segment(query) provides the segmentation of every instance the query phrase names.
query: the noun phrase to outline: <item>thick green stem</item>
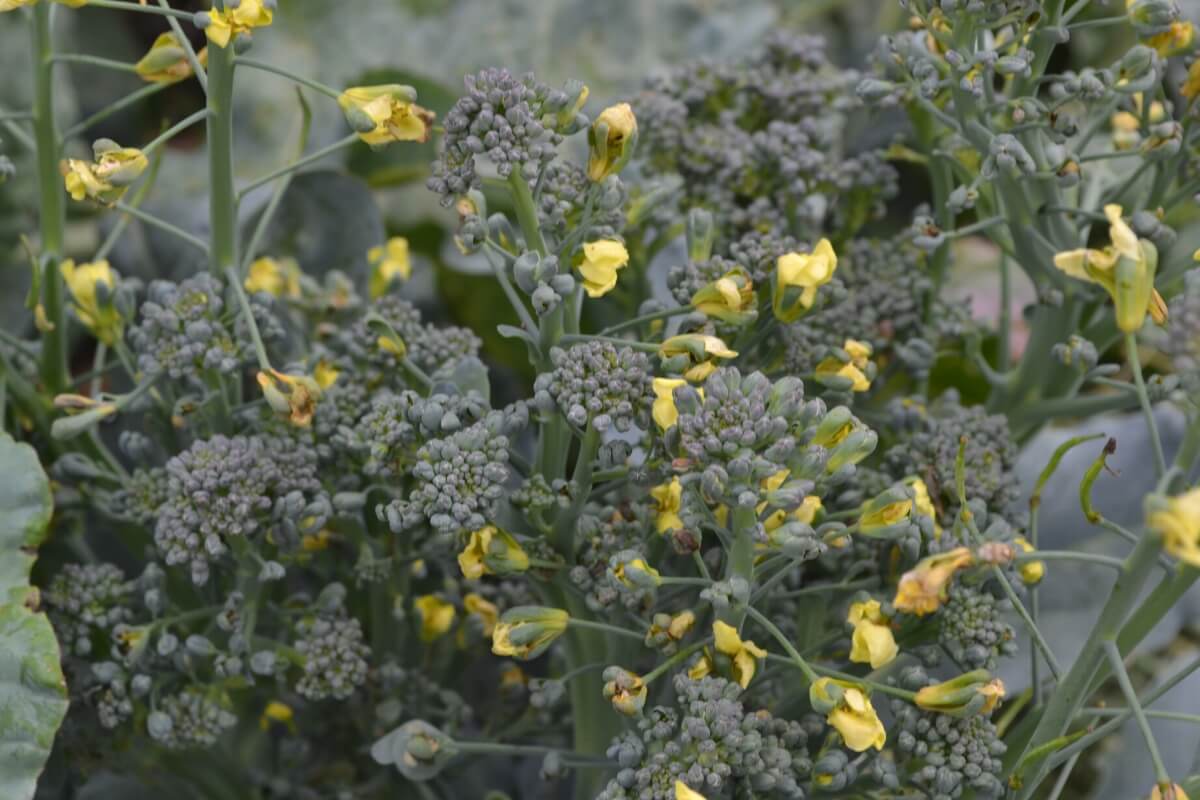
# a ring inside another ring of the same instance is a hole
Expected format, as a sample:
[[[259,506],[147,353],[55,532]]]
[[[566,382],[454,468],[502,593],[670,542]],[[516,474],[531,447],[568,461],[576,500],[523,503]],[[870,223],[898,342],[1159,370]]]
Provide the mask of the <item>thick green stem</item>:
[[[34,130],[37,147],[37,162],[42,260],[42,304],[49,327],[44,333],[40,378],[51,395],[67,389],[66,326],[63,297],[64,286],[58,266],[62,253],[65,218],[63,185],[59,170],[60,153],[54,115],[53,72],[53,50],[50,19],[52,7],[48,2],[33,7],[34,109]]]
[[[526,240],[526,246],[543,257],[547,255],[548,251],[540,229],[535,203],[528,183],[523,176],[521,168],[517,167],[509,174],[508,183],[513,197],[517,218],[523,234]]]
[[[725,580],[737,577],[746,581],[747,586],[754,586],[754,557],[753,536],[757,521],[756,509],[752,506],[737,506],[732,512],[732,545],[728,554],[725,573]],[[732,605],[719,614],[721,620],[735,627],[740,627],[746,613],[746,607]]]
[[[1126,560],[1105,606],[1075,662],[1050,699],[1025,750],[1026,755],[1063,736],[1088,695],[1093,677],[1104,660],[1104,642],[1116,637],[1132,607],[1149,572],[1154,566],[1160,547],[1159,538],[1148,534],[1143,536]],[[1035,772],[1018,797],[1024,799],[1030,797],[1049,769],[1048,763],[1044,760],[1034,767]]]
[[[232,48],[224,48],[209,43],[207,107],[210,113],[207,124],[210,197],[210,271],[217,276],[223,276],[228,268],[237,266],[237,198],[233,177],[233,116],[234,54]]]

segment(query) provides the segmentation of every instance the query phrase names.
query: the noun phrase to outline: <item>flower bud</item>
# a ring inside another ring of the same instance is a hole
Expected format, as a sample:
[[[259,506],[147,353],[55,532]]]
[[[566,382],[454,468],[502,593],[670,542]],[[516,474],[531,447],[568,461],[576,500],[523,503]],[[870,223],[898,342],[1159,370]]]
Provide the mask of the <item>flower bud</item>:
[[[598,182],[611,175],[620,172],[631,158],[637,142],[637,123],[631,107],[626,102],[606,108],[594,121],[588,132],[589,153],[588,176],[591,181]]]
[[[966,673],[948,681],[923,688],[917,692],[915,703],[920,708],[960,718],[974,716],[979,713],[990,714],[1005,695],[1004,683],[998,679],[993,679],[989,672],[981,669]]]
[[[381,738],[371,746],[371,757],[381,765],[392,765],[408,780],[418,782],[428,780],[438,774],[450,761],[456,753],[453,741],[438,729],[423,720],[410,720]]]
[[[522,660],[530,660],[542,654],[566,629],[570,618],[567,612],[560,609],[537,606],[515,606],[502,615],[493,632],[493,654],[504,656],[509,656]]]
[[[885,538],[902,533],[910,527],[914,502],[913,491],[907,487],[894,486],[871,499],[862,506],[857,530],[864,535],[880,538]]]
[[[529,556],[509,533],[503,531],[492,525],[488,525],[470,533],[468,543],[458,557],[458,563],[463,574],[467,579],[476,580],[487,574],[507,575],[522,572],[528,569],[530,565]]]
[[[603,688],[603,694],[612,704],[615,710],[627,716],[637,716],[641,714],[647,698],[648,689],[641,677],[620,667],[610,666],[605,669],[602,676],[605,681]]]

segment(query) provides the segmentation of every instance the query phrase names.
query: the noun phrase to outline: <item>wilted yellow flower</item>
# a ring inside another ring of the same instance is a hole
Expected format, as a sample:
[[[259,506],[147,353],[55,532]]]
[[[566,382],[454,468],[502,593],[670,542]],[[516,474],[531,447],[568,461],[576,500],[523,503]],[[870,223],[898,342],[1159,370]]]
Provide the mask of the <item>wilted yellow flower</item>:
[[[565,610],[536,606],[517,606],[510,609],[503,614],[493,630],[493,643],[492,652],[497,655],[514,657],[525,661],[535,658],[545,651],[566,629],[570,616]]]
[[[1192,49],[1195,33],[1193,24],[1189,21],[1177,21],[1171,23],[1168,30],[1152,36],[1145,40],[1146,44],[1154,48],[1162,57],[1169,57],[1187,52]]]
[[[1000,679],[994,678],[985,670],[975,670],[944,682],[922,688],[917,693],[915,700],[916,705],[923,709],[960,717],[972,716],[976,714],[991,714],[1006,694],[1006,688]]]
[[[270,407],[279,415],[286,416],[295,427],[307,427],[311,422],[318,401],[322,393],[317,381],[306,375],[294,376],[272,369],[268,371],[258,371],[256,378]]]
[[[607,108],[597,116],[588,132],[589,150],[588,178],[596,183],[621,170],[631,157],[637,140],[637,127],[636,118],[629,103],[621,103]]]
[[[476,580],[487,574],[508,574],[528,570],[530,563],[528,555],[511,535],[489,524],[471,533],[467,545],[458,556],[458,563],[465,578]]]
[[[682,485],[678,477],[674,477],[668,482],[654,487],[650,490],[650,494],[657,503],[656,526],[657,533],[665,533],[671,530],[683,528],[683,522],[679,515],[682,505]]]
[[[286,725],[290,729],[295,730],[294,714],[291,707],[279,701],[270,701],[264,709],[259,720],[260,729],[266,731],[274,723]]]
[[[679,387],[687,385],[687,381],[683,379],[659,378],[654,378],[652,384],[653,391],[656,398],[653,403],[652,410],[652,416],[659,428],[664,431],[676,424],[678,413],[674,399],[674,390]]]
[[[893,604],[897,610],[921,616],[934,612],[945,602],[948,587],[956,572],[973,564],[975,560],[973,553],[966,547],[960,547],[946,552],[926,557],[901,577]]]
[[[864,689],[854,683],[825,677],[817,680],[810,688],[810,698],[814,700],[814,707],[826,710],[827,720],[841,735],[847,747],[856,752],[864,752],[872,747],[881,751],[886,741],[886,732],[873,707]]]
[[[684,378],[693,382],[701,382],[717,369],[717,359],[729,359],[737,357],[738,353],[730,349],[723,340],[715,336],[700,334],[682,334],[668,338],[659,346],[659,354],[664,360],[682,356],[692,365],[683,372]]]
[[[707,800],[704,795],[690,788],[681,780],[676,779],[674,786],[674,800]]]
[[[120,339],[123,328],[123,320],[111,297],[116,285],[116,275],[106,259],[77,265],[70,259],[61,262],[60,271],[71,296],[75,313],[80,322],[92,332],[98,340],[110,346]],[[97,293],[97,285],[104,287],[104,292]]]
[[[628,265],[629,255],[624,243],[616,240],[604,239],[583,244],[583,259],[578,268],[583,279],[583,286],[589,297],[597,298],[606,294],[616,286],[618,271]]]
[[[445,634],[451,627],[456,616],[456,610],[454,605],[432,594],[428,594],[417,597],[414,601],[414,606],[420,618],[420,636],[423,641],[431,641]]]
[[[737,267],[696,291],[691,298],[691,306],[707,316],[730,324],[741,325],[753,321],[757,316],[756,297],[749,273],[741,267]]]
[[[889,624],[890,620],[883,615],[879,601],[870,600],[851,604],[846,621],[854,626],[850,656],[851,661],[857,663],[869,663],[873,669],[877,669],[891,662],[900,652]]]
[[[362,141],[373,147],[378,147],[398,141],[424,142],[428,140],[434,116],[433,112],[416,104],[416,92],[412,87],[396,84],[347,88],[338,98],[338,103],[351,127],[356,131]]]
[[[94,145],[95,160],[91,162],[77,159],[66,159],[60,165],[60,171],[64,178],[65,189],[75,201],[90,199],[105,205],[112,205],[124,195],[130,184],[138,178],[148,165],[148,159],[139,148],[121,148],[110,140],[99,140]]]
[[[498,621],[499,615],[497,607],[478,593],[468,593],[463,600],[464,609],[468,615],[477,616],[482,622],[482,631],[485,636],[491,636]]]
[[[384,245],[372,247],[368,252],[367,256],[371,269],[369,288],[372,299],[377,299],[385,293],[392,282],[397,279],[407,281],[411,276],[412,268],[408,240],[404,237],[390,237]]]
[[[1055,267],[1072,277],[1101,285],[1113,297],[1117,327],[1130,334],[1140,329],[1148,312],[1157,324],[1164,324],[1167,314],[1166,304],[1153,285],[1158,259],[1156,247],[1149,241],[1139,239],[1123,220],[1121,206],[1110,204],[1104,207],[1104,212],[1110,223],[1110,245],[1101,250],[1080,249],[1058,253],[1054,258]]]
[[[1153,501],[1147,519],[1147,526],[1162,533],[1164,550],[1179,559],[1194,566],[1200,567],[1200,487],[1183,494]]]
[[[252,262],[243,286],[250,293],[265,292],[278,297],[296,298],[300,296],[300,268],[297,262],[290,258],[278,259],[263,257]]]
[[[838,260],[831,243],[826,239],[821,239],[811,254],[791,252],[779,257],[776,263],[773,309],[776,317],[785,322],[793,322],[813,306],[819,288],[831,280],[836,269]],[[788,295],[796,294],[797,289],[799,294],[790,303],[786,301]]]
[[[194,72],[185,50],[171,31],[160,34],[145,55],[135,65],[135,71],[144,80],[151,83],[172,84],[191,77]],[[202,48],[196,55],[201,67],[207,64],[207,48]]]
[[[605,670],[604,676],[606,681],[603,687],[603,694],[611,703],[616,711],[627,716],[635,716],[641,713],[644,707],[648,692],[648,688],[640,676],[624,669],[613,667]]]
[[[767,652],[756,645],[753,641],[740,639],[737,629],[719,620],[713,623],[714,645],[717,651],[731,658],[732,678],[745,689],[756,674],[757,660],[767,656]]]
[[[223,48],[227,47],[232,39],[239,35],[251,33],[253,28],[267,26],[272,23],[274,3],[263,0],[240,0],[236,8],[212,9],[205,13],[203,27],[209,41]]]
[[[827,357],[817,364],[814,371],[817,379],[836,377],[845,379],[850,382],[849,388],[855,392],[865,392],[869,390],[871,382],[865,373],[872,351],[870,344],[847,338],[842,348],[851,359],[846,361],[834,356]]]

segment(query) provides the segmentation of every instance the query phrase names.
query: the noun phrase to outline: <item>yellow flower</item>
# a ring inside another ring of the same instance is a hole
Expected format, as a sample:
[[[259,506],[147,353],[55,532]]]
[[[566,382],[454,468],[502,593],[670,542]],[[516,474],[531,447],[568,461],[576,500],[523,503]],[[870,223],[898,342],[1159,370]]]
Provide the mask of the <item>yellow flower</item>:
[[[583,286],[589,297],[596,298],[603,296],[616,286],[618,271],[628,265],[629,255],[624,243],[616,240],[604,239],[583,244],[583,259],[578,268],[583,279]]]
[[[683,528],[683,522],[679,515],[682,503],[682,485],[678,477],[673,477],[671,481],[652,488],[649,493],[657,503],[656,528],[658,533],[665,533],[671,530]]]
[[[516,606],[503,613],[492,634],[493,641],[492,652],[497,655],[513,657],[524,660],[530,660],[542,654],[566,629],[570,616],[565,610],[536,606]]]
[[[674,800],[707,800],[704,795],[690,788],[681,780],[676,779],[674,786]]]
[[[858,525],[859,531],[866,535],[885,535],[893,531],[894,527],[911,519],[914,502],[908,490],[894,487],[874,497],[863,506]]]
[[[284,724],[291,730],[295,731],[294,714],[291,707],[279,701],[270,701],[264,709],[260,717],[259,724],[261,729],[265,731],[269,729],[272,723]]]
[[[881,605],[876,599],[851,604],[847,618],[847,622],[854,626],[850,656],[851,661],[857,663],[869,663],[872,669],[877,669],[891,662],[897,655],[899,651],[889,624],[889,619],[881,612]]]
[[[231,9],[212,9],[201,16],[203,28],[209,41],[223,48],[227,47],[232,39],[239,35],[249,35],[253,28],[267,26],[272,23],[275,3],[270,0],[240,0],[236,7]]]
[[[648,689],[642,678],[638,675],[618,667],[611,667],[605,670],[604,675],[606,682],[603,687],[603,694],[611,703],[616,711],[627,716],[635,716],[641,713],[647,697]]]
[[[116,275],[106,259],[77,265],[70,259],[61,262],[60,271],[72,298],[75,313],[80,322],[94,334],[99,341],[111,346],[122,337],[123,319],[113,302],[112,294],[116,286]],[[105,287],[103,292],[97,293],[97,286]]]
[[[1045,562],[1040,560],[1022,561],[1017,568],[1023,582],[1031,586],[1040,583],[1045,574]],[[1015,545],[1024,553],[1030,553],[1036,550],[1029,541],[1021,536],[1014,538]]]
[[[668,635],[673,639],[679,641],[690,632],[696,621],[696,617],[693,611],[686,610],[673,616],[668,624],[667,631]]]
[[[385,293],[392,282],[397,279],[406,281],[411,277],[412,268],[408,240],[404,237],[390,237],[385,245],[372,247],[367,254],[368,261],[371,267],[370,284],[369,288],[372,299],[377,299]]]
[[[731,670],[733,679],[744,688],[748,687],[755,674],[758,660],[767,656],[767,652],[756,645],[753,641],[741,639],[736,629],[721,620],[713,623],[714,644],[717,651],[731,658]]]
[[[729,359],[737,357],[738,353],[730,349],[723,340],[715,336],[700,334],[682,334],[668,338],[659,346],[659,354],[664,360],[675,359],[682,361],[684,365],[691,364],[683,372],[684,379],[694,382],[703,382],[717,367],[716,359]]]
[[[980,713],[991,714],[1006,694],[1006,689],[1001,679],[993,679],[986,670],[975,670],[944,682],[922,688],[916,693],[915,704],[923,709],[958,717],[969,717]]]
[[[872,747],[881,751],[886,741],[886,732],[864,690],[855,683],[825,677],[817,680],[810,688],[810,697],[817,701],[814,706],[826,710],[827,720],[841,735],[847,747],[856,752],[864,752]]]
[[[193,69],[184,49],[171,31],[159,35],[145,55],[135,65],[135,71],[144,80],[151,83],[172,84],[193,76]],[[207,48],[202,48],[197,54],[197,60],[203,67],[207,62]]]
[[[820,497],[813,495],[809,495],[804,498],[799,507],[790,512],[783,509],[776,510],[763,520],[764,529],[769,534],[790,521],[796,521],[811,525],[817,514],[823,506]],[[762,481],[762,487],[769,492],[779,489],[790,475],[790,470],[784,469],[773,474]],[[769,504],[765,501],[757,505],[756,511],[760,516]]]
[[[372,147],[378,147],[399,141],[425,142],[429,139],[434,113],[416,104],[416,92],[412,87],[396,84],[347,88],[338,98],[338,103],[351,127],[357,132],[361,140]]]
[[[112,205],[124,195],[130,184],[138,178],[148,165],[148,159],[140,149],[120,147],[110,140],[102,139],[93,144],[95,160],[91,162],[75,159],[64,160],[60,165],[66,191],[76,201],[90,199],[105,205]]]
[[[324,550],[328,548],[331,538],[331,532],[327,529],[323,529],[314,534],[310,534],[304,535],[301,539],[301,549],[307,552],[315,552]]]
[[[463,575],[468,579],[477,580],[486,574],[508,574],[528,570],[530,563],[529,557],[511,535],[490,524],[471,533],[467,545],[458,556],[458,562]]]
[[[468,593],[463,600],[464,609],[468,615],[478,616],[482,624],[482,631],[485,636],[491,636],[498,621],[499,615],[497,607],[492,603],[477,593]]]
[[[678,412],[674,399],[674,390],[679,387],[687,385],[687,381],[683,379],[659,378],[653,378],[652,387],[656,398],[653,403],[652,410],[652,416],[659,428],[664,431],[675,425],[678,417]]]
[[[707,316],[735,325],[741,325],[751,322],[757,317],[756,298],[749,272],[740,267],[736,267],[719,278],[696,291],[691,298],[691,306]]]
[[[588,176],[591,181],[598,182],[622,169],[631,157],[637,140],[637,123],[631,107],[628,103],[620,103],[607,108],[597,116],[588,132],[589,150]]]
[[[1167,312],[1165,303],[1153,286],[1158,259],[1156,247],[1148,241],[1139,239],[1122,218],[1122,208],[1114,203],[1104,206],[1104,212],[1110,223],[1110,245],[1101,250],[1080,249],[1058,253],[1054,258],[1055,266],[1071,277],[1101,285],[1114,300],[1117,327],[1127,333],[1137,332],[1141,327],[1148,312],[1157,324],[1165,323]]]
[[[0,0],[0,13],[12,11],[35,4],[38,0]]]
[[[640,587],[646,588],[661,585],[661,577],[659,572],[648,564],[643,558],[634,558],[627,561],[620,562],[613,570],[613,577],[624,585],[631,588]]]
[[[773,309],[776,317],[785,322],[793,322],[813,306],[819,288],[831,280],[836,269],[838,260],[831,244],[827,239],[821,239],[811,254],[791,252],[779,257],[776,263]],[[788,295],[796,295],[792,302],[785,302]]]
[[[829,356],[816,365],[815,374],[818,379],[838,378],[848,380],[850,389],[855,392],[865,392],[869,390],[871,382],[865,373],[872,353],[870,344],[847,338],[842,348],[851,360],[845,361],[835,356]]]
[[[946,599],[948,587],[956,572],[973,564],[976,558],[968,548],[960,547],[946,552],[926,557],[901,577],[893,604],[897,610],[922,616],[936,611]]]
[[[1156,784],[1152,790],[1149,800],[1189,800],[1189,796],[1179,784],[1171,784],[1167,786]]]
[[[1178,559],[1194,566],[1200,567],[1200,488],[1196,488],[1182,495],[1159,499],[1153,502],[1147,520],[1147,526],[1162,533],[1164,549]]]
[[[300,267],[294,259],[288,258],[278,260],[270,257],[262,257],[251,263],[243,286],[250,293],[263,292],[279,297],[295,298],[300,296]]]
[[[313,377],[319,387],[323,390],[327,389],[334,385],[341,372],[331,363],[323,359],[318,361],[313,371]]]
[[[456,610],[453,604],[445,601],[432,594],[418,596],[413,602],[421,621],[420,634],[421,639],[427,642],[432,641],[445,634],[451,627],[456,616]]]
[[[927,486],[923,480],[912,476],[904,481],[914,492],[914,509],[920,514],[933,520],[935,538],[940,538],[941,528],[937,521],[937,514],[936,509],[932,502]]]
[[[1169,29],[1146,39],[1146,44],[1152,47],[1163,57],[1169,57],[1187,52],[1191,49],[1194,39],[1194,25],[1189,21],[1176,21],[1171,23]]]
[[[706,651],[688,670],[688,677],[693,680],[698,680],[712,673],[713,667],[710,654]]]
[[[287,417],[293,426],[306,427],[310,425],[318,401],[322,392],[317,381],[306,375],[294,376],[272,369],[268,371],[258,371],[256,378],[270,407],[279,415]]]

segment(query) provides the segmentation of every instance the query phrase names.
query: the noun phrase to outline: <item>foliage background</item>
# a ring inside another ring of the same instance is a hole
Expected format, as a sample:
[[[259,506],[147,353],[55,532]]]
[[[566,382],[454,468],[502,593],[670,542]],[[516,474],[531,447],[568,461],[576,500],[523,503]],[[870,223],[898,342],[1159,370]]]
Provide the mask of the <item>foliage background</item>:
[[[339,86],[397,81],[417,86],[423,104],[442,114],[454,100],[463,74],[491,64],[532,71],[551,86],[573,77],[588,83],[597,108],[633,93],[645,77],[681,60],[731,58],[771,29],[782,27],[827,35],[830,55],[844,66],[862,66],[882,33],[904,26],[903,9],[893,0],[289,0],[280,0],[280,12],[269,34],[256,37],[253,56]],[[364,242],[381,242],[391,234],[410,238],[418,268],[403,292],[433,318],[473,327],[485,340],[485,354],[509,387],[497,400],[525,394],[524,355],[494,333],[496,323],[513,323],[486,267],[459,255],[450,241],[455,219],[423,188],[433,144],[372,152],[362,145],[340,153],[292,184],[269,237],[277,249],[293,252],[310,275],[336,268],[365,273]],[[1142,420],[1111,416],[1045,431],[1028,443],[1021,457],[1022,473],[1030,484],[1056,445],[1073,435],[1102,431],[1122,442],[1111,464],[1120,475],[1097,492],[1099,511],[1120,524],[1134,524],[1142,515],[1138,499],[1153,486]],[[238,177],[246,179],[285,163],[301,113],[286,80],[255,72],[239,82],[236,112]],[[33,324],[23,302],[30,278],[19,235],[36,227],[32,160],[0,131],[0,151],[14,159],[18,175],[0,188],[0,319],[13,332],[30,333]],[[146,211],[200,233],[207,213],[202,132],[197,128],[173,141]],[[162,28],[158,17],[85,9],[57,16],[62,49],[128,61],[138,59]],[[1043,629],[1062,657],[1069,659],[1079,647],[1099,603],[1093,566],[1062,563],[1042,593]],[[203,102],[195,83],[186,80],[105,121],[68,147],[86,153],[91,138],[108,137],[121,142],[146,141]],[[1081,517],[1072,483],[1090,456],[1071,455],[1045,493],[1042,517],[1044,547],[1103,552],[1106,542]],[[1133,797],[1154,779],[1133,725],[1080,775],[1077,796]],[[180,278],[204,268],[195,252],[135,222],[110,259],[125,276]],[[1139,675],[1148,685],[1195,656],[1200,638],[1200,590],[1194,590],[1147,641]],[[72,64],[59,69],[62,121],[86,117],[141,85],[136,76]],[[996,313],[995,254],[975,239],[959,243],[954,291],[983,314]],[[0,17],[0,104],[20,109],[30,104],[28,81],[7,79],[27,72],[30,57],[26,28],[14,14]],[[1055,53],[1063,68],[1113,61],[1133,43],[1106,29],[1081,34]],[[1160,720],[1153,722],[1170,771],[1197,772],[1199,734],[1193,727]],[[71,203],[66,255],[86,260],[116,219]],[[884,227],[900,228],[927,194],[924,174],[900,164],[902,193]],[[343,136],[345,123],[333,104],[316,103],[310,149]],[[1165,708],[1200,714],[1199,672],[1165,697]],[[877,145],[903,133],[904,120],[899,115],[860,126],[861,145]],[[1200,230],[1192,206],[1190,219],[1172,219],[1183,250],[1200,245]],[[1164,409],[1160,421],[1169,459],[1182,431],[1182,420]],[[966,401],[983,394],[959,363],[954,379]],[[1025,662],[1015,658],[1003,678],[1014,691],[1023,688]],[[94,797],[129,797],[130,786],[99,783]],[[73,365],[85,372],[92,353],[77,346]],[[1200,22],[1200,0],[1181,3],[1187,18]],[[250,226],[268,190],[243,211]],[[1018,286],[1012,299],[1018,309],[1031,295]],[[191,0],[175,6],[193,11],[207,4]]]

